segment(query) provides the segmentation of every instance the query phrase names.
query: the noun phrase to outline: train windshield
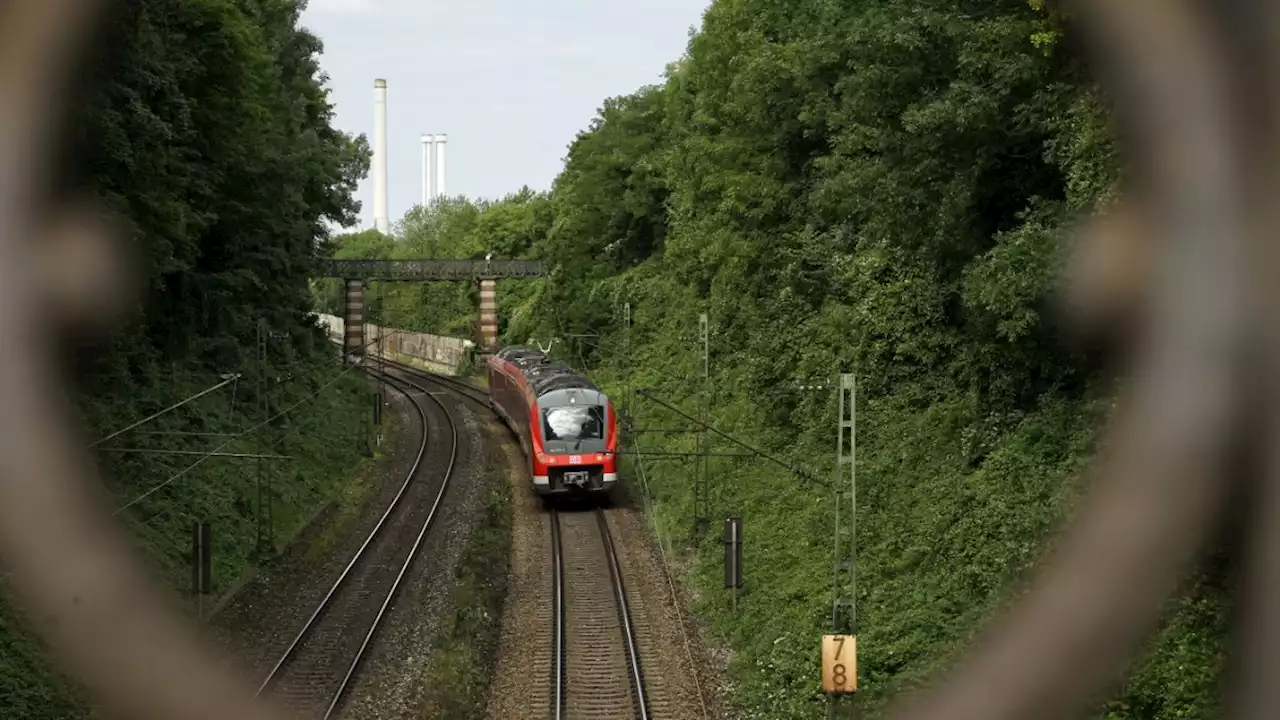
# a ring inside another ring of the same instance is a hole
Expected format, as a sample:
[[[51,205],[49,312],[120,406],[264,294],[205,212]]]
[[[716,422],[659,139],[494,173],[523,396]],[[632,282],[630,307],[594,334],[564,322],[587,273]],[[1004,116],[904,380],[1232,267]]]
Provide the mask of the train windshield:
[[[571,405],[546,409],[543,414],[543,428],[545,440],[549,442],[556,441],[571,442],[583,440],[599,440],[604,438],[605,421],[603,407],[596,405]]]

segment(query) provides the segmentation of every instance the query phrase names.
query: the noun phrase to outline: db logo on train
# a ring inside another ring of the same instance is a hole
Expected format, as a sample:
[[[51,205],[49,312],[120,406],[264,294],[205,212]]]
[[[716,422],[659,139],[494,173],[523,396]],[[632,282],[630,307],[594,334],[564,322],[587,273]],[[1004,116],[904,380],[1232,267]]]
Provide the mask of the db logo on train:
[[[570,455],[569,460],[570,464],[581,464],[583,458],[579,455]]]

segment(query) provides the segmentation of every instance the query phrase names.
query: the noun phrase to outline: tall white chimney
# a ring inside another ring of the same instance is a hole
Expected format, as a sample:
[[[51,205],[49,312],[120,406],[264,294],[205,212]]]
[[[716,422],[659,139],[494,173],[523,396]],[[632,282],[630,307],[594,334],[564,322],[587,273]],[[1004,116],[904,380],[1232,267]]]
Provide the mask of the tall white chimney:
[[[435,143],[435,137],[425,134],[422,138],[422,208],[426,208],[431,200],[431,152],[433,152]]]
[[[385,79],[375,79],[375,121],[372,166],[374,185],[374,219],[376,229],[386,234],[390,233],[388,205],[387,136],[387,84]]]
[[[447,135],[443,134],[435,135],[436,153],[436,183],[435,192],[436,196],[447,196],[446,189],[446,153]]]

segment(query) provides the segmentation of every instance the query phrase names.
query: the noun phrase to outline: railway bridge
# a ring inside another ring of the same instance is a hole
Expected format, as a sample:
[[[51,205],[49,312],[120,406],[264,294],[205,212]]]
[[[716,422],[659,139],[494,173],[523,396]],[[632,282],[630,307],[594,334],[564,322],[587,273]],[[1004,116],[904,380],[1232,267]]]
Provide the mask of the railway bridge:
[[[364,354],[363,290],[369,280],[414,282],[431,281],[476,282],[479,287],[479,300],[476,341],[485,352],[497,349],[498,329],[496,294],[497,280],[540,277],[545,275],[543,262],[534,260],[497,260],[493,259],[453,260],[330,259],[321,264],[321,276],[343,278],[345,285],[344,335],[344,354]]]

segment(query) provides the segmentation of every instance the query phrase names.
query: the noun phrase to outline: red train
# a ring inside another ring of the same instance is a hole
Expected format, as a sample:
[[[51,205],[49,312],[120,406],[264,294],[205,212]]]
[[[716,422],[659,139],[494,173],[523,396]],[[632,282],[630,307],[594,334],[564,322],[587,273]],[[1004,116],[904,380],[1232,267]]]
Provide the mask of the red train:
[[[574,493],[607,495],[617,483],[617,457],[618,435],[616,414],[610,400],[585,377],[563,363],[555,362],[538,350],[520,347],[506,347],[487,359],[490,404],[517,435],[529,460],[534,492],[541,495]]]

